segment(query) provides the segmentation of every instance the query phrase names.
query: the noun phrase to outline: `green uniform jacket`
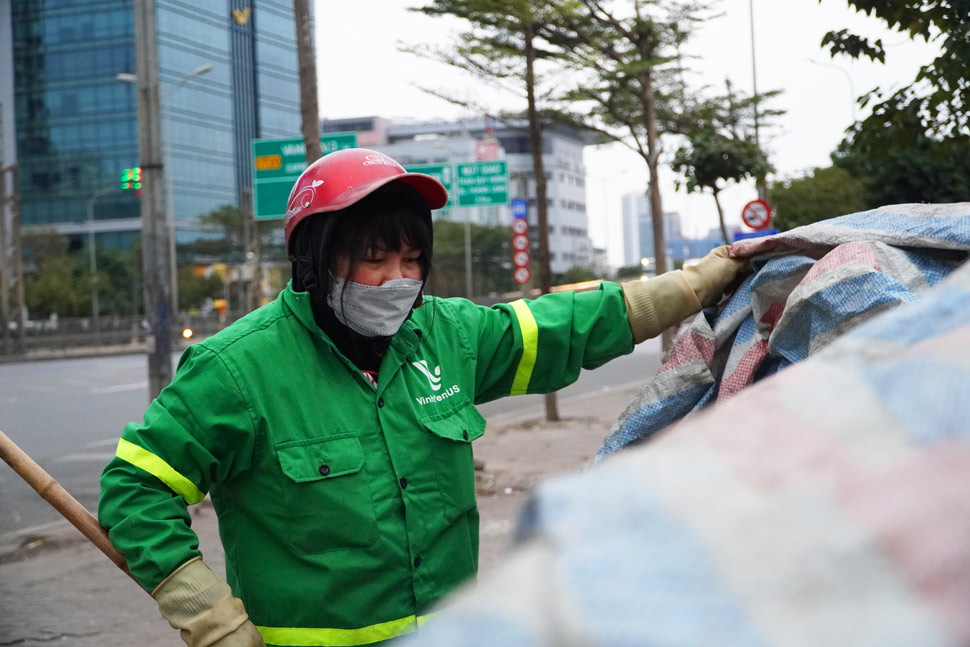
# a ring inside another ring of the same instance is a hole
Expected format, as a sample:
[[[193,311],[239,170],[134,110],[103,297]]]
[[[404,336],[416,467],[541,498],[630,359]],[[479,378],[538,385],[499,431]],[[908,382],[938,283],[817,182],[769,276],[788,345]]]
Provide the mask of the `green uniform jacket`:
[[[187,509],[210,493],[226,555],[228,582],[269,645],[307,646],[367,644],[415,630],[430,605],[477,572],[479,532],[471,442],[482,435],[486,424],[474,405],[508,395],[551,392],[573,382],[580,372],[633,350],[633,339],[620,286],[605,282],[597,292],[559,293],[489,308],[461,299],[427,298],[396,334],[382,362],[376,389],[315,324],[306,294],[285,289],[278,299],[183,353],[174,379],[148,407],[143,423],[127,425],[115,456],[102,473],[99,517],[138,581],[150,592],[177,567],[200,553]]]

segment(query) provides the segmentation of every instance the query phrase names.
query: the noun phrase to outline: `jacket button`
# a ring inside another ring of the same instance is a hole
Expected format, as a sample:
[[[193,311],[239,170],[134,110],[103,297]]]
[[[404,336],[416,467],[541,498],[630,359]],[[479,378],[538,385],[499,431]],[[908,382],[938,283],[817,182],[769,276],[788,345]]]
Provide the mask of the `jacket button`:
[[[408,484],[407,479],[403,477],[399,479],[400,486],[402,489],[406,489]]]
[[[416,556],[413,560],[413,564],[416,569],[420,566],[421,562],[422,561],[420,556]]]
[[[331,469],[330,468],[327,464],[321,464],[318,470],[321,475],[326,476],[330,473]]]
[[[379,398],[377,403],[379,408],[381,408],[385,405],[384,404],[383,398]]]
[[[462,436],[465,441],[468,441],[469,437],[467,430],[463,430],[462,432]]]

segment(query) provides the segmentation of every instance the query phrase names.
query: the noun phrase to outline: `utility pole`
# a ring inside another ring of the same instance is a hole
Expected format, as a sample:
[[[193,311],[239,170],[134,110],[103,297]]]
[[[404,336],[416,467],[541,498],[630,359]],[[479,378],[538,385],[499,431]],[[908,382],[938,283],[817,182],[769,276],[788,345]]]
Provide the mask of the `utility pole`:
[[[317,88],[317,81],[312,23],[308,0],[293,0],[297,42],[301,103],[302,133],[304,137],[307,166],[321,157],[321,150]]]
[[[148,366],[149,398],[154,399],[172,378],[172,305],[170,230],[166,221],[164,167],[161,125],[155,0],[136,0],[134,4],[137,90],[137,108],[139,128],[139,155],[143,181],[141,208],[145,313],[150,329],[147,346]]]
[[[752,71],[753,107],[753,117],[755,145],[760,155],[763,154],[760,143],[759,130],[759,101],[757,85],[756,62],[755,39],[753,9],[753,0],[749,0],[749,14],[751,45]],[[766,179],[764,174],[760,173],[756,179],[756,186],[759,199],[768,202],[768,193]]]
[[[14,164],[4,166],[0,163],[0,310],[3,328],[4,352],[10,354],[25,351],[25,299],[20,228],[18,166]],[[15,323],[16,343],[11,338],[10,323]]]

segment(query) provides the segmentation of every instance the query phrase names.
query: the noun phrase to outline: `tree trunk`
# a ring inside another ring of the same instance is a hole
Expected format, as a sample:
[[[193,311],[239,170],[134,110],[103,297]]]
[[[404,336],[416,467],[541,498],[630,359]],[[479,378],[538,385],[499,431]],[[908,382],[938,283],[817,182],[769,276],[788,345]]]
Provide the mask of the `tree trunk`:
[[[321,157],[321,151],[315,58],[313,32],[308,0],[293,0],[296,31],[300,87],[300,95],[302,130],[305,146],[307,166]]]
[[[542,129],[536,106],[534,69],[535,53],[533,45],[534,31],[532,23],[527,21],[524,25],[525,63],[526,61],[525,79],[528,107],[529,135],[536,190],[539,268],[539,285],[541,294],[549,294],[552,282],[549,251],[547,196],[547,186],[543,160]],[[546,420],[551,421],[559,421],[556,393],[545,394]]]
[[[656,109],[654,97],[652,75],[648,72],[641,76],[642,93],[641,97],[647,137],[647,161],[649,172],[648,196],[653,230],[655,270],[658,276],[668,271],[664,225],[664,217],[659,182],[659,156],[658,135],[656,123]],[[661,336],[662,351],[666,352],[671,348],[673,340],[672,330],[664,330]]]
[[[722,205],[719,200],[719,191],[715,188],[713,191],[713,195],[719,217],[719,222],[722,235],[725,244],[730,244],[728,237]]]

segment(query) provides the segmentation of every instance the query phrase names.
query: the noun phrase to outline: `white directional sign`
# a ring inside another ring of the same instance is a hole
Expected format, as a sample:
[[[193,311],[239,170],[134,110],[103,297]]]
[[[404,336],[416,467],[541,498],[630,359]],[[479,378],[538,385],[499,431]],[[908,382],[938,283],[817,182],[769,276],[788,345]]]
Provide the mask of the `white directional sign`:
[[[509,201],[509,176],[506,160],[496,160],[482,162],[462,163],[456,164],[457,188],[458,197],[457,202],[459,207],[464,207],[498,205],[507,205]]]

